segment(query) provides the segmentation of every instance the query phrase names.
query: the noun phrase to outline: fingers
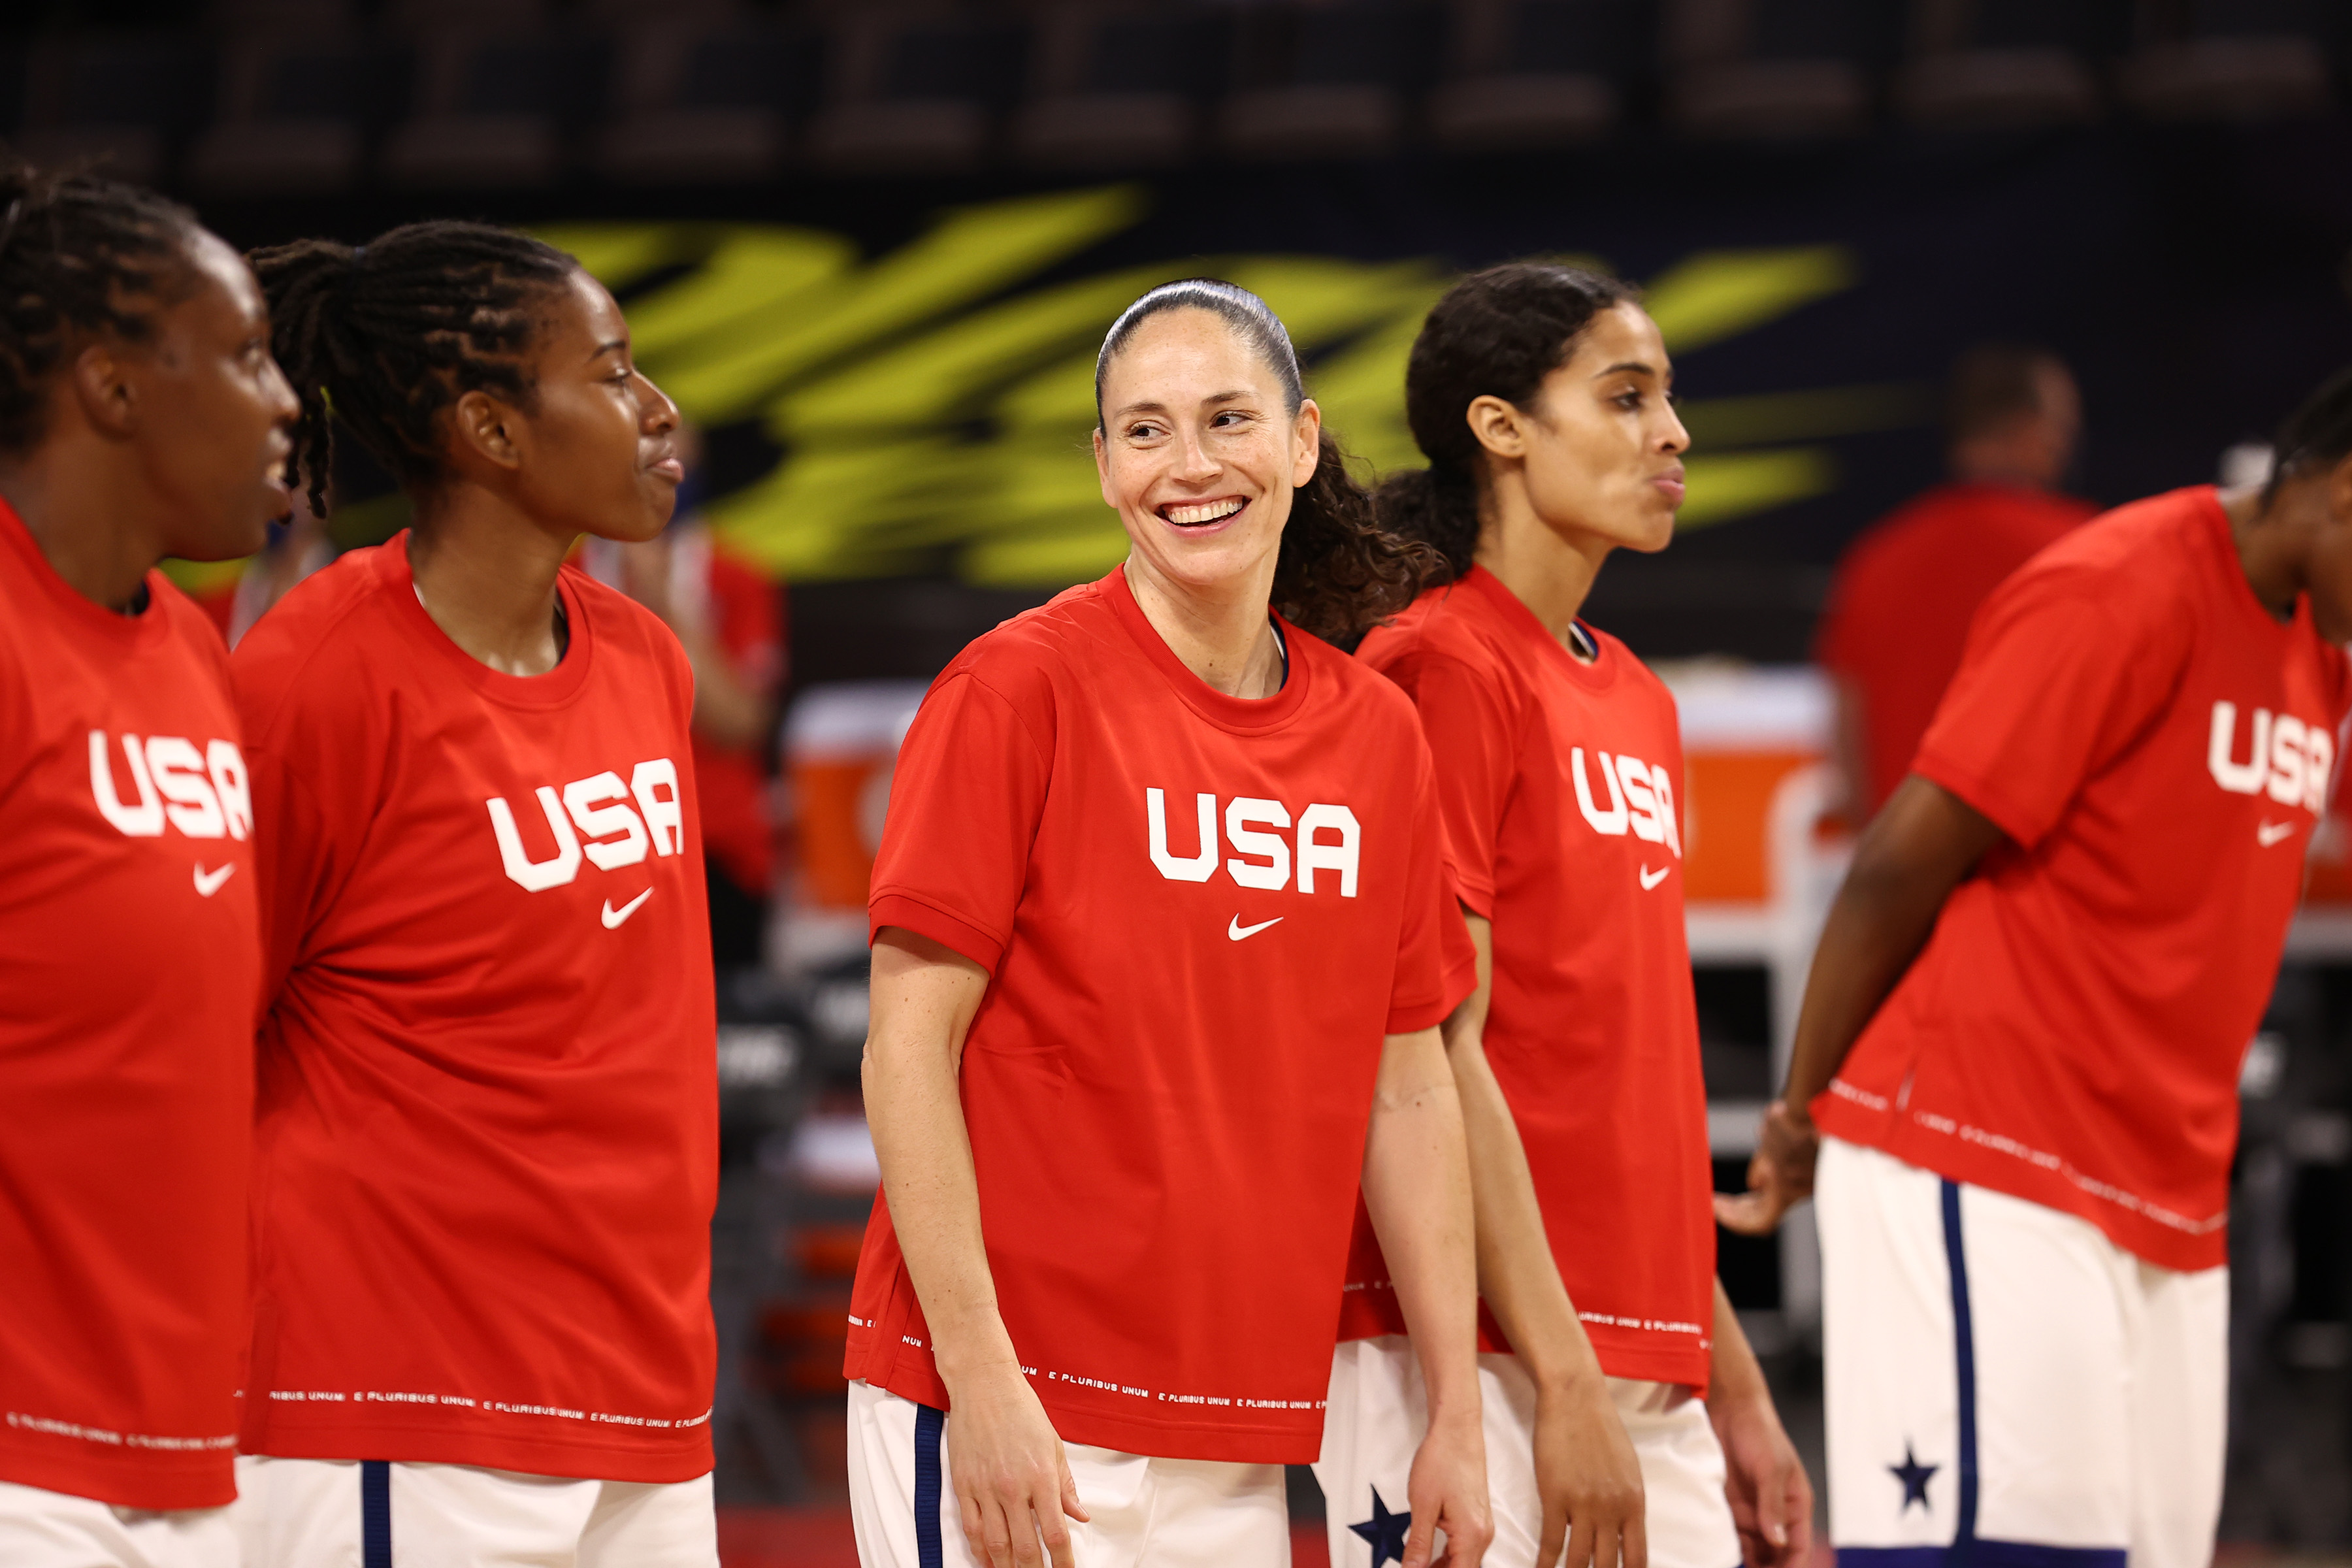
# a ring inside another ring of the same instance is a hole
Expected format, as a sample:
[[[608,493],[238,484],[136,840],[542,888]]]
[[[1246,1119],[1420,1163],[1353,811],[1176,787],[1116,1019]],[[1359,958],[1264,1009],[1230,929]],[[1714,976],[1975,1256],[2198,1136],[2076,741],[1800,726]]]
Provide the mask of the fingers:
[[[982,1510],[977,1499],[971,1493],[960,1490],[956,1493],[962,1529],[970,1550],[974,1558],[985,1562],[992,1562],[982,1525]]]
[[[1016,1561],[1014,1550],[1014,1532],[1006,1518],[1003,1507],[993,1499],[984,1500],[980,1510],[981,1533],[980,1549],[992,1568],[1013,1568]]]
[[[1538,1548],[1535,1561],[1538,1568],[1553,1568],[1559,1562],[1568,1536],[1568,1517],[1565,1510],[1557,1500],[1546,1500],[1540,1526]],[[1583,1563],[1572,1559],[1569,1568],[1583,1568]]]
[[[1645,1520],[1643,1512],[1637,1511],[1625,1521],[1620,1544],[1621,1568],[1648,1568]]]
[[[1051,1500],[1041,1498],[1032,1517],[1034,1523],[1033,1539],[1042,1542],[1044,1559],[1054,1568],[1075,1568],[1075,1549],[1072,1536],[1064,1517],[1064,1510],[1075,1499],[1066,1496]]]
[[[1614,1568],[1614,1564],[1600,1563],[1595,1554],[1597,1531],[1586,1519],[1577,1519],[1569,1534],[1565,1559],[1561,1559],[1562,1568]],[[1549,1561],[1539,1556],[1538,1563],[1541,1568],[1549,1568]]]
[[[1401,1568],[1427,1568],[1432,1557],[1437,1510],[1433,1508],[1415,1507],[1412,1510],[1412,1521],[1407,1534]]]
[[[1713,1200],[1716,1216],[1722,1226],[1738,1234],[1754,1237],[1769,1236],[1777,1226],[1783,1207],[1770,1191],[1751,1191],[1744,1194],[1716,1194]]]
[[[1069,1518],[1084,1522],[1090,1522],[1090,1517],[1083,1506],[1073,1475],[1068,1466],[1066,1454],[1056,1454],[1060,1475],[1060,1510]]]

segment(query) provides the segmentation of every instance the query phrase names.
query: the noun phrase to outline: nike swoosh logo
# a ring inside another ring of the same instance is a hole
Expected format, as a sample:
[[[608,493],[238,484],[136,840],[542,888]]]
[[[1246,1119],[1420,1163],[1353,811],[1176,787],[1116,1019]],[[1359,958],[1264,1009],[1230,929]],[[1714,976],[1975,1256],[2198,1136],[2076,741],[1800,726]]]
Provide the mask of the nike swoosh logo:
[[[616,910],[608,899],[603,901],[602,921],[604,928],[607,930],[616,929],[632,916],[652,895],[654,889],[648,888]]]
[[[2258,826],[2257,836],[2259,844],[2264,847],[2273,847],[2293,834],[2297,826],[2293,821],[2274,824],[2265,820]]]
[[[1228,936],[1231,941],[1239,942],[1280,922],[1286,917],[1278,917],[1246,927],[1240,926],[1237,913],[1229,921]]]
[[[198,861],[194,868],[194,884],[195,891],[202,897],[209,898],[215,894],[236,869],[235,863],[226,864],[208,873]]]
[[[1671,866],[1663,866],[1654,872],[1644,864],[1639,871],[1640,881],[1644,890],[1654,889],[1670,873]]]

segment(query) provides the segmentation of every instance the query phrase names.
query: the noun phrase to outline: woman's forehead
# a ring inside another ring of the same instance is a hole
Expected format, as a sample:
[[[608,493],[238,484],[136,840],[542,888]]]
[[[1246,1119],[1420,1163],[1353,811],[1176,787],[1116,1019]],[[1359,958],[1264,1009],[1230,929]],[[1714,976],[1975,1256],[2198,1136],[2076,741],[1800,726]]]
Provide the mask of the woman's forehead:
[[[1181,308],[1159,313],[1139,323],[1106,368],[1106,404],[1112,405],[1126,399],[1111,395],[1114,387],[1125,388],[1130,396],[1144,384],[1202,379],[1218,381],[1221,387],[1245,384],[1253,388],[1274,385],[1276,377],[1244,334],[1217,313],[1196,308]]]

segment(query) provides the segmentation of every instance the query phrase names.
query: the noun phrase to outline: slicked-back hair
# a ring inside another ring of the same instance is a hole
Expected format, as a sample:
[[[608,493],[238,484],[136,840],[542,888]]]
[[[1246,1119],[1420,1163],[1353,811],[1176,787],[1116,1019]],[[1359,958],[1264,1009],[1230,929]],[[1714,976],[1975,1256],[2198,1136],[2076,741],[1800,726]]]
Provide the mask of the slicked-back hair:
[[[45,432],[54,376],[79,338],[105,335],[131,342],[148,342],[154,333],[154,311],[193,292],[196,275],[187,252],[203,229],[191,211],[143,188],[80,173],[44,171],[0,149],[0,451],[23,454],[37,445]]]
[[[1291,513],[1284,527],[1271,594],[1273,607],[1293,625],[1339,646],[1349,647],[1371,626],[1409,604],[1433,561],[1424,547],[1383,531],[1374,515],[1370,493],[1348,473],[1344,451],[1328,426],[1322,427],[1316,472],[1294,492]],[[1098,431],[1102,423],[1102,391],[1109,368],[1145,321],[1171,311],[1197,309],[1217,317],[1277,379],[1288,415],[1295,416],[1307,397],[1297,355],[1285,326],[1262,299],[1237,285],[1213,279],[1189,279],[1160,285],[1130,304],[1111,326],[1098,354],[1095,383]]]
[[[318,515],[326,516],[334,423],[339,422],[412,494],[430,492],[449,477],[440,417],[467,392],[481,389],[528,408],[534,389],[528,364],[551,300],[579,266],[566,252],[513,229],[470,222],[436,221],[404,225],[359,247],[311,238],[255,252],[250,258],[272,309],[274,353],[300,399],[291,469]]]
[[[1449,582],[1470,570],[1479,536],[1483,449],[1465,419],[1469,405],[1480,396],[1492,395],[1525,410],[1537,405],[1545,380],[1572,355],[1576,342],[1596,317],[1615,305],[1640,298],[1633,285],[1581,268],[1515,261],[1460,279],[1433,307],[1409,354],[1405,391],[1407,423],[1429,467],[1396,472],[1382,483],[1374,500],[1381,523],[1390,532],[1426,543],[1444,563],[1426,581]]]

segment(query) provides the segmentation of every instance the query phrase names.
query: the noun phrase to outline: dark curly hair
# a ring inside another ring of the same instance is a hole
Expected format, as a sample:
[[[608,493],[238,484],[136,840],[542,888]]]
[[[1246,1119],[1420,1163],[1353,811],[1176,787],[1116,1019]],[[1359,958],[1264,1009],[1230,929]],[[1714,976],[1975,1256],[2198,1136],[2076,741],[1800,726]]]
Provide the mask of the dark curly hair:
[[[1448,582],[1468,572],[1480,532],[1479,489],[1484,472],[1483,451],[1465,416],[1472,401],[1490,395],[1524,408],[1535,403],[1546,378],[1570,358],[1577,339],[1598,315],[1619,303],[1639,299],[1638,290],[1625,282],[1578,268],[1521,261],[1498,266],[1462,278],[1433,305],[1411,351],[1406,375],[1406,410],[1411,431],[1430,466],[1393,474],[1381,484],[1373,501],[1379,521],[1390,533],[1425,543],[1444,563],[1425,582]]]
[[[448,477],[438,425],[441,415],[468,391],[488,390],[528,407],[533,389],[526,361],[547,314],[541,308],[579,267],[569,254],[518,231],[476,222],[432,221],[402,226],[357,248],[327,239],[309,239],[255,252],[249,258],[272,309],[274,353],[301,401],[290,470],[297,483],[306,483],[313,512],[326,516],[333,424],[339,421],[411,493],[432,490]]]
[[[1329,642],[1348,647],[1374,624],[1407,605],[1437,561],[1428,547],[1384,530],[1374,515],[1371,495],[1349,474],[1344,452],[1328,426],[1321,434],[1317,470],[1297,491],[1279,548],[1271,597],[1274,608],[1293,625]],[[1157,286],[1127,308],[1109,329],[1098,355],[1094,386],[1100,428],[1102,388],[1109,365],[1145,320],[1173,310],[1203,310],[1222,319],[1275,374],[1282,387],[1287,411],[1295,416],[1306,396],[1295,351],[1284,325],[1261,299],[1234,284],[1212,279],[1190,279]]]
[[[147,342],[155,331],[152,307],[171,304],[193,292],[197,276],[187,253],[203,229],[192,211],[144,189],[81,173],[45,171],[0,150],[0,451],[23,454],[39,442],[46,426],[51,380],[77,336],[104,334],[132,342]]]

